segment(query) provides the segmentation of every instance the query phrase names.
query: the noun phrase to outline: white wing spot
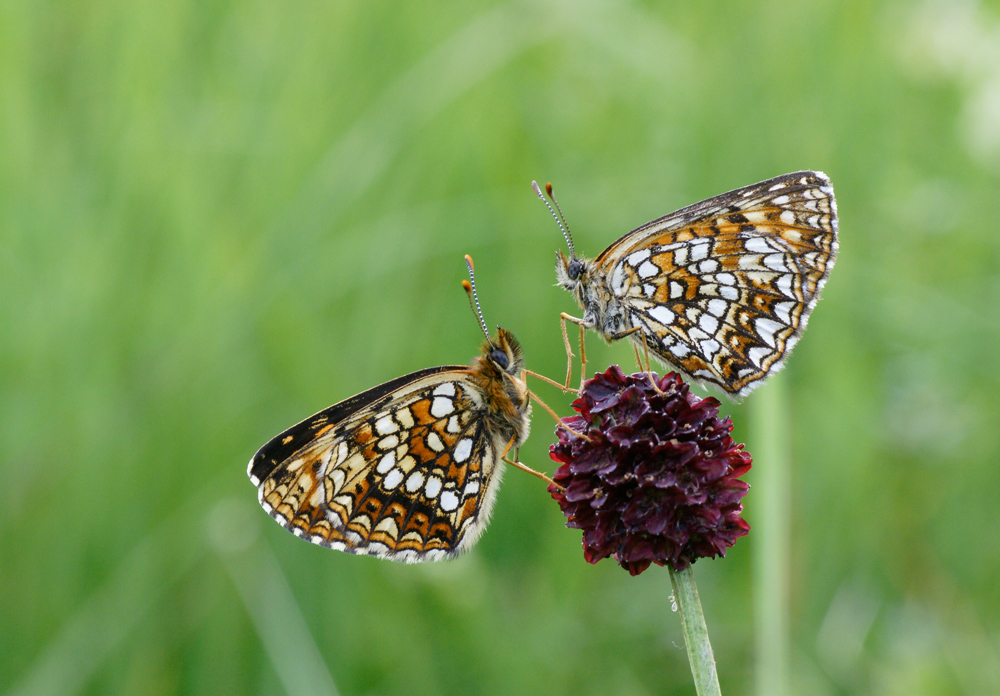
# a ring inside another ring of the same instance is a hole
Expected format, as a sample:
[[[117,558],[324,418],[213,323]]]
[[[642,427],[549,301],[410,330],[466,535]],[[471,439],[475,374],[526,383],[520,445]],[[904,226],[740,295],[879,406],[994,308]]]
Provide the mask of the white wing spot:
[[[775,314],[781,318],[786,325],[791,325],[791,320],[790,313],[796,304],[793,302],[782,302],[776,304],[774,307]]]
[[[707,311],[711,314],[717,317],[721,317],[725,312],[727,308],[727,303],[723,300],[717,299],[713,299],[708,302]]]
[[[465,488],[463,495],[466,497],[472,496],[478,493],[480,488],[479,480],[473,480],[468,483]]]
[[[793,225],[796,221],[796,217],[793,211],[789,210],[785,210],[781,213],[780,218],[781,222],[787,225]],[[785,198],[787,203],[787,196],[782,197]],[[774,203],[778,203],[777,198]]]
[[[438,396],[447,396],[454,397],[456,394],[455,385],[451,382],[445,382],[433,390],[432,394]]]
[[[709,253],[709,243],[706,241],[690,245],[691,253],[691,261],[698,261],[707,258]]]
[[[425,493],[427,497],[432,499],[437,497],[441,490],[442,486],[442,480],[436,477],[432,476],[428,478],[425,488]]]
[[[385,415],[377,420],[375,424],[376,432],[381,435],[386,435],[397,431],[398,427],[390,415]]]
[[[620,264],[616,266],[612,275],[612,287],[613,291],[620,294],[624,290],[626,275],[623,266]]]
[[[385,438],[384,438],[378,442],[378,448],[383,451],[393,449],[398,445],[399,441],[398,437],[395,435],[391,435]]]
[[[774,198],[772,201],[775,205],[784,205],[788,203],[790,199],[788,195],[782,195]]]
[[[680,247],[674,251],[674,264],[677,266],[687,266],[688,251],[687,247]]]
[[[674,299],[682,297],[684,293],[684,287],[679,282],[675,281],[670,281],[670,298]]]
[[[757,319],[754,323],[756,331],[764,341],[773,348],[775,345],[774,333],[782,328],[780,324],[770,319],[761,317]]]
[[[649,261],[646,261],[638,267],[637,271],[640,277],[645,278],[650,278],[660,273],[660,269],[655,265]]]
[[[701,341],[700,345],[703,355],[710,360],[711,360],[720,347],[719,343],[713,339],[709,339],[707,340]]]
[[[377,472],[384,475],[395,466],[396,459],[395,452],[390,452],[383,456],[376,468]]]
[[[714,273],[718,269],[719,265],[717,261],[713,259],[706,259],[700,263],[698,269],[700,273]]]
[[[792,274],[784,274],[777,279],[777,287],[780,292],[786,296],[790,297],[794,297],[794,293],[792,291]]]
[[[450,490],[446,490],[441,495],[440,502],[441,508],[447,512],[454,511],[458,506],[459,500],[456,494]]]
[[[670,325],[675,319],[675,313],[662,305],[658,305],[648,310],[648,315],[660,323],[665,326]]]
[[[631,266],[635,267],[650,257],[651,253],[651,249],[647,248],[633,253],[627,257],[627,261]]]
[[[692,342],[699,341],[710,338],[710,335],[697,327],[693,327],[688,330],[688,334],[689,338]]]
[[[643,293],[647,297],[652,297],[656,291],[656,287],[651,284],[647,283],[642,286]]]
[[[719,295],[729,300],[734,301],[738,300],[739,296],[739,293],[737,289],[728,285],[723,285],[718,288]]]
[[[471,438],[464,438],[459,441],[455,449],[453,456],[454,461],[458,463],[462,463],[466,461],[471,453],[473,442]]]
[[[780,253],[774,253],[768,255],[763,258],[763,264],[769,269],[777,271],[787,271],[788,269],[785,263],[784,254]]]
[[[761,361],[773,352],[764,347],[753,347],[748,352],[748,358],[757,368],[761,368]]]
[[[765,239],[761,237],[751,237],[744,242],[744,248],[748,251],[754,253],[760,253],[765,254],[773,252],[773,248],[771,248]]]
[[[383,487],[388,490],[391,490],[398,486],[403,480],[403,472],[397,468],[393,468],[383,481]]]
[[[736,285],[736,280],[735,276],[729,273],[720,273],[715,275],[715,280],[719,283],[725,285]]]
[[[411,493],[414,493],[422,487],[424,480],[423,475],[419,472],[413,472],[408,478],[406,482],[406,490]]]
[[[719,322],[716,318],[706,313],[701,315],[699,325],[703,330],[710,334],[714,334],[717,331]]]
[[[690,348],[686,343],[679,342],[669,348],[670,352],[679,358],[683,358],[690,354]]]
[[[461,430],[461,426],[457,415],[454,415],[449,418],[446,429],[449,433],[457,433]]]
[[[430,411],[433,416],[437,418],[443,418],[454,410],[454,402],[450,398],[439,396],[433,399]]]

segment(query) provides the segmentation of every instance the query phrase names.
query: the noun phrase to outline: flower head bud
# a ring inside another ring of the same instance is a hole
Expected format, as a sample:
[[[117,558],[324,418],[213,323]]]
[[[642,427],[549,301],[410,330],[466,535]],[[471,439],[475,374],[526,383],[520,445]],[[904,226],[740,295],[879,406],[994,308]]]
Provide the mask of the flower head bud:
[[[580,414],[563,419],[565,426],[586,436],[586,440],[563,428],[557,428],[558,442],[550,446],[550,457],[561,464],[554,476],[555,485],[548,488],[568,519],[566,526],[583,530],[584,559],[593,564],[610,555],[634,576],[654,563],[681,571],[700,557],[724,556],[727,548],[750,530],[742,516],[742,499],[750,486],[739,478],[751,468],[751,456],[731,439],[732,420],[718,418],[719,401],[712,397],[701,399],[690,393],[688,385],[673,371],[660,379],[653,373],[640,373],[627,376],[615,365],[585,383],[572,407]]]

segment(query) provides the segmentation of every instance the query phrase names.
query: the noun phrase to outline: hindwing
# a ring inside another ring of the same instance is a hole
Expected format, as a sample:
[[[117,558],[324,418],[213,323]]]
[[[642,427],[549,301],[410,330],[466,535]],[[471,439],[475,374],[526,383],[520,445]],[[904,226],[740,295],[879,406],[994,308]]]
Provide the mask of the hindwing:
[[[332,406],[282,433],[261,448],[251,461],[247,472],[258,487],[259,502],[270,515],[293,533],[314,543],[344,551],[410,562],[433,560],[456,554],[475,543],[488,521],[500,476],[496,446],[479,387],[470,379],[471,369],[460,365],[428,369],[404,376]]]
[[[832,188],[824,173],[803,171],[785,175],[711,198],[650,222],[622,237],[594,260],[610,292],[624,309],[626,326],[643,328],[651,352],[699,381],[710,382],[740,396],[746,395],[767,375],[777,371],[801,333],[829,275],[837,253],[837,210]]]

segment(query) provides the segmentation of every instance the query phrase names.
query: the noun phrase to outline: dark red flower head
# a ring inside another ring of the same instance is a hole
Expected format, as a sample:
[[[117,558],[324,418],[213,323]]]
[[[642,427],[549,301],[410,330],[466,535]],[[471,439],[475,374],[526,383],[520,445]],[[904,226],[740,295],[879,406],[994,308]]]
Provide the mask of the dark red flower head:
[[[743,497],[750,486],[738,478],[751,468],[751,456],[731,439],[732,420],[718,418],[719,401],[711,397],[702,400],[690,393],[688,385],[673,371],[661,378],[647,372],[626,376],[616,365],[585,383],[573,407],[579,414],[562,420],[570,428],[587,436],[586,440],[558,427],[558,442],[550,447],[550,457],[561,464],[553,479],[563,490],[551,485],[548,489],[568,519],[566,526],[583,530],[584,559],[593,564],[611,555],[634,576],[654,563],[681,571],[700,557],[724,556],[726,549],[749,531],[749,525],[741,518]]]

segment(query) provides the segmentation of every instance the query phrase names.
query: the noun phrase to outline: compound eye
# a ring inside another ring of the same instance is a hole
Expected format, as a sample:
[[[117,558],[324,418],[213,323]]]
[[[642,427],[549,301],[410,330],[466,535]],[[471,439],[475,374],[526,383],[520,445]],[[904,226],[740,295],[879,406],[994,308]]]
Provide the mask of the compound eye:
[[[502,369],[506,369],[509,364],[509,359],[506,353],[500,349],[494,349],[489,357]]]
[[[574,258],[570,260],[567,269],[568,275],[573,280],[577,280],[583,272],[583,263],[578,259]]]

